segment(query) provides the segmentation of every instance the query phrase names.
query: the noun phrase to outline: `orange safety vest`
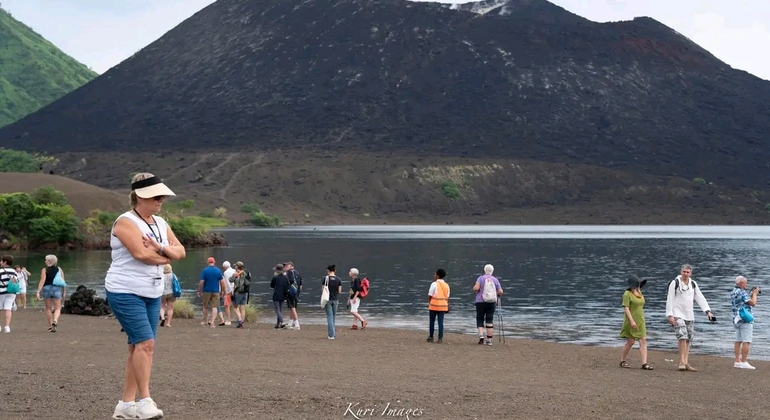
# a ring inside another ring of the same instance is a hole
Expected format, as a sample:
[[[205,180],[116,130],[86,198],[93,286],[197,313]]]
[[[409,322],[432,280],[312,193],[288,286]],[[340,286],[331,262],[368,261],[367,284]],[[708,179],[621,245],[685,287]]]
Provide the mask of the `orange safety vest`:
[[[449,287],[444,282],[440,282],[436,281],[437,285],[435,295],[431,297],[429,304],[429,310],[432,311],[444,312],[448,312],[448,301]]]

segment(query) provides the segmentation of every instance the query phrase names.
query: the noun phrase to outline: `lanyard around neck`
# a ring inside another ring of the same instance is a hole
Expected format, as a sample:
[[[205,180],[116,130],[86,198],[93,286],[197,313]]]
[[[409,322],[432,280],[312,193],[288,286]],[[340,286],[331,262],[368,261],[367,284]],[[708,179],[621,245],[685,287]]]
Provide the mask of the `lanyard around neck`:
[[[163,238],[161,233],[161,229],[154,218],[154,216],[151,216],[153,220],[153,222],[158,229],[158,238],[157,238],[159,243],[163,243]],[[149,223],[134,209],[133,208],[134,213],[143,221],[144,221],[147,226],[153,234],[155,236],[155,232]]]

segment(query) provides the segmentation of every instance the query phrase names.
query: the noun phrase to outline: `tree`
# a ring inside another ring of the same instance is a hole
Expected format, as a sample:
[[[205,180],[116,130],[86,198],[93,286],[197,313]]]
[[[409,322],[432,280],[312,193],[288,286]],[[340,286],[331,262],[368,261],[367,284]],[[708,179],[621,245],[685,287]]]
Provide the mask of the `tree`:
[[[31,196],[35,203],[40,205],[53,204],[63,206],[67,204],[67,200],[64,193],[55,189],[54,187],[49,185],[37,189],[33,192]]]

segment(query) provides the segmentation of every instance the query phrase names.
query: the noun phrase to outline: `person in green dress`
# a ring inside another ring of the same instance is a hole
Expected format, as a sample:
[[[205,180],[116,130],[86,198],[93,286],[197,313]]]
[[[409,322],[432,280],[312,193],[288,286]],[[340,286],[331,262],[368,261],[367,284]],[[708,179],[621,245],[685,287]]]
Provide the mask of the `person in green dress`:
[[[645,299],[640,289],[646,284],[646,280],[641,281],[637,276],[631,275],[628,280],[629,286],[623,294],[622,305],[624,308],[624,315],[622,329],[619,337],[627,339],[622,351],[622,355],[620,366],[624,368],[631,368],[626,360],[629,353],[635,342],[638,340],[641,355],[642,369],[647,370],[653,369],[647,362],[646,328],[643,309],[645,303]]]

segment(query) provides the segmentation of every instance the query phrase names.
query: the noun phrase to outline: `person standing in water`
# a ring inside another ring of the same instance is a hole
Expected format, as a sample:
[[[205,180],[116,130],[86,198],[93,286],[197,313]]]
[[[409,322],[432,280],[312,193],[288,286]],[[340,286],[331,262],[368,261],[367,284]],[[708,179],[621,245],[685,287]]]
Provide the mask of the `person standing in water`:
[[[646,280],[640,281],[637,276],[633,275],[628,278],[628,287],[624,293],[622,299],[622,305],[624,308],[624,317],[620,337],[626,339],[625,345],[623,346],[620,367],[625,368],[631,368],[626,360],[629,353],[635,342],[639,341],[641,360],[643,370],[654,370],[647,362],[646,326],[643,308],[645,303],[645,299],[641,291],[642,287],[646,284]]]

